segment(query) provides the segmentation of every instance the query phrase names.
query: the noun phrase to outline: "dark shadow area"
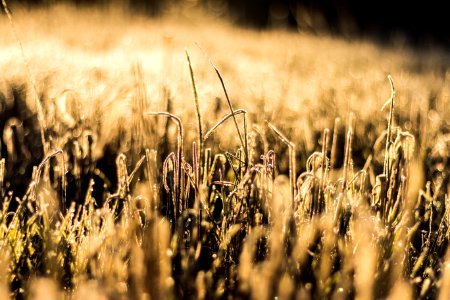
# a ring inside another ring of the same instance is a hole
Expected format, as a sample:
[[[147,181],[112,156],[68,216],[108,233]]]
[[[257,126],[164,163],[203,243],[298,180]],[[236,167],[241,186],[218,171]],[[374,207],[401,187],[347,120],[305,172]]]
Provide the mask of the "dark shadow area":
[[[367,1],[345,0],[326,0],[320,1],[306,0],[166,0],[60,0],[18,0],[7,2],[12,6],[18,4],[32,7],[66,3],[82,6],[98,5],[103,6],[120,5],[134,14],[154,17],[162,14],[172,7],[200,7],[217,16],[226,16],[238,25],[261,29],[279,27],[288,28],[316,33],[326,32],[351,38],[356,37],[373,38],[382,42],[394,42],[400,39],[414,46],[420,47],[425,44],[437,44],[450,48],[450,36],[448,28],[448,12],[445,1],[432,0],[427,2],[374,0]]]

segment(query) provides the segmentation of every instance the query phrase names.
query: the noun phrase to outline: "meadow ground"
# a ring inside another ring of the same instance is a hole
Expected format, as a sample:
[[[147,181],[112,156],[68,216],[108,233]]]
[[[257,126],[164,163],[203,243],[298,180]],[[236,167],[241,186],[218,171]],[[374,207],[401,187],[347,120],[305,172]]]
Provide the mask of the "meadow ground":
[[[293,299],[450,298],[450,252],[448,246],[450,219],[450,52],[436,47],[410,48],[399,39],[391,45],[379,45],[368,40],[354,40],[273,29],[261,31],[239,28],[197,12],[188,15],[180,8],[161,18],[148,20],[113,8],[104,11],[59,6],[38,10],[16,9],[13,13],[14,29],[22,45],[22,50],[5,15],[0,20],[0,151],[0,192],[3,208],[0,218],[0,291],[5,298],[58,299],[63,295],[76,299],[157,299],[192,298]]]

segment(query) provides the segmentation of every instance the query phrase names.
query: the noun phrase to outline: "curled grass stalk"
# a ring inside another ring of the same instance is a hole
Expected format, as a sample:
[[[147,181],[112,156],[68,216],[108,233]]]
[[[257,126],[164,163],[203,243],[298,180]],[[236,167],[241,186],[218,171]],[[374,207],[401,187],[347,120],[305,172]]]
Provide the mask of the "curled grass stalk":
[[[235,118],[235,116],[240,114],[244,114],[244,124],[246,124],[246,117],[247,111],[243,109],[239,109],[231,113],[230,113],[225,116],[209,130],[206,132],[203,138],[203,142],[204,142],[208,139],[210,135],[214,133],[218,127],[219,127],[230,118]]]
[[[187,185],[187,188],[185,192],[188,193],[189,191],[189,185],[191,185],[194,189],[196,193],[197,191],[196,180],[195,175],[194,168],[188,163],[184,160],[183,159],[182,167],[189,181]],[[188,198],[188,196],[185,197]]]
[[[175,122],[178,128],[177,143],[177,149],[176,162],[175,173],[176,171],[175,182],[176,189],[175,191],[177,200],[180,207],[180,214],[182,209],[183,204],[181,198],[183,185],[182,178],[182,161],[184,137],[184,130],[183,125],[181,119],[177,116],[168,112],[150,112],[145,115],[150,116],[164,116]]]
[[[306,170],[309,172],[313,172],[315,173],[317,171],[316,162],[319,158],[322,163],[323,156],[322,158],[322,152],[315,152],[309,156],[306,163]]]
[[[172,167],[168,164],[172,161],[173,165],[175,165],[176,164],[175,154],[174,152],[171,152],[165,159],[163,163],[163,185],[167,193],[168,192],[170,191],[170,188],[167,183],[167,175],[169,171]],[[176,190],[176,186],[175,185],[174,190]]]
[[[360,179],[360,186],[359,193],[361,196],[364,190],[364,185],[367,174],[367,173],[363,168],[362,170],[358,171],[349,182],[349,185],[355,184],[353,183],[356,182],[357,179]]]
[[[31,192],[31,197],[32,199],[36,199],[36,189],[38,188],[40,179],[42,172],[43,169],[46,164],[52,157],[56,157],[57,155],[61,155],[62,159],[63,173],[61,177],[62,191],[62,211],[65,212],[66,210],[66,181],[65,177],[66,171],[65,161],[64,157],[64,153],[62,149],[58,149],[53,152],[47,155],[43,160],[38,166],[33,173],[33,185],[34,183],[33,189]]]

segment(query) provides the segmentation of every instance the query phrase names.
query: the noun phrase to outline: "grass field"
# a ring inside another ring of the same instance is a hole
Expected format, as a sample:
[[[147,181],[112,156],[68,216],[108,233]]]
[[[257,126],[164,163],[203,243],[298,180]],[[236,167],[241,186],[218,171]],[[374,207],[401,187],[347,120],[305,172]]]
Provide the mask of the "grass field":
[[[389,45],[378,45],[368,40],[355,40],[279,30],[257,31],[235,27],[197,12],[187,15],[183,9],[172,10],[166,17],[151,20],[132,16],[114,7],[105,11],[56,6],[43,10],[13,10],[13,30],[5,14],[0,19],[0,201],[0,298],[35,299],[299,299],[450,299],[450,58],[448,50],[431,47],[413,50],[399,40]]]

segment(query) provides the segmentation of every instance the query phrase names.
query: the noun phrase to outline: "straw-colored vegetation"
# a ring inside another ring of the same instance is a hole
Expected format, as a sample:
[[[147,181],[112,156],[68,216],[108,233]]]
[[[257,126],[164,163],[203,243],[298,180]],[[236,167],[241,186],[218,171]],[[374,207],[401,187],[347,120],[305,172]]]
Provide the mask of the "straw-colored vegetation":
[[[280,31],[257,32],[235,28],[200,15],[186,16],[181,8],[158,20],[135,19],[115,9],[105,12],[58,7],[42,10],[15,10],[13,16],[15,35],[5,15],[0,19],[0,114],[1,153],[0,162],[0,297],[39,299],[170,299],[186,298],[291,299],[450,299],[450,252],[449,248],[450,204],[449,172],[450,164],[450,56],[442,49],[414,51],[401,44],[381,47],[366,41],[353,42],[335,38]]]

